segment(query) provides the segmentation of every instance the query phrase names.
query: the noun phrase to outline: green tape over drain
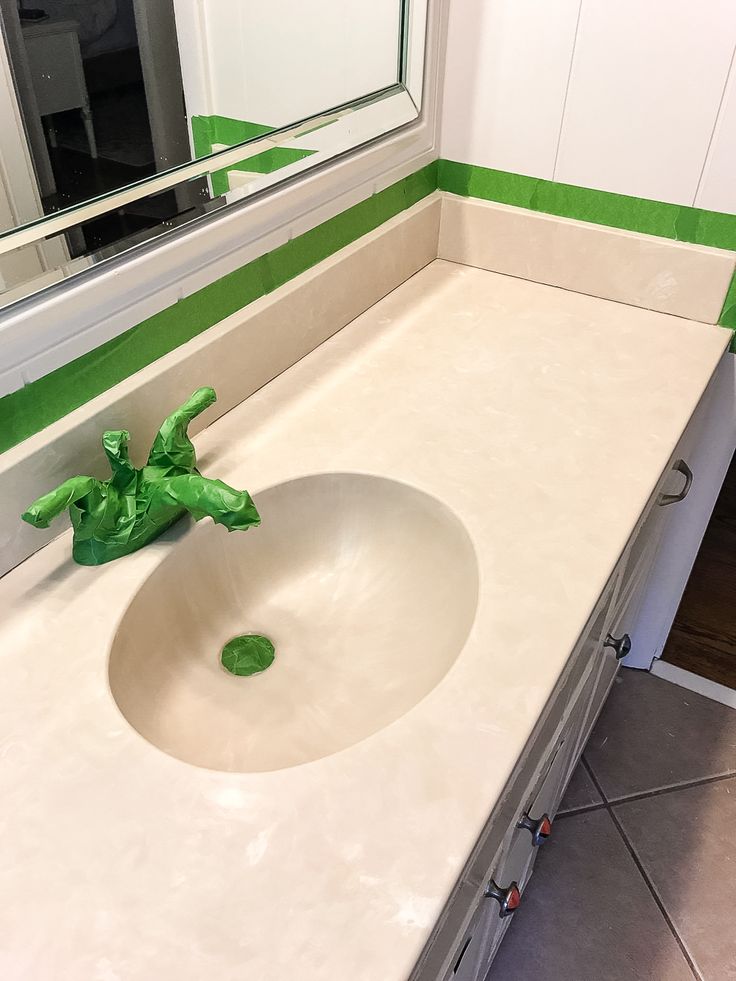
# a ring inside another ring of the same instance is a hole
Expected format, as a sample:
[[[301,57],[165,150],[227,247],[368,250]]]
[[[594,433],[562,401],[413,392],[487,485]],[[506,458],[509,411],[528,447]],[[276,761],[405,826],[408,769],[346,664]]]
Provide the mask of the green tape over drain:
[[[220,660],[224,668],[232,674],[238,676],[250,676],[266,670],[273,662],[275,655],[274,645],[266,636],[250,634],[237,636],[226,643],[221,652]]]

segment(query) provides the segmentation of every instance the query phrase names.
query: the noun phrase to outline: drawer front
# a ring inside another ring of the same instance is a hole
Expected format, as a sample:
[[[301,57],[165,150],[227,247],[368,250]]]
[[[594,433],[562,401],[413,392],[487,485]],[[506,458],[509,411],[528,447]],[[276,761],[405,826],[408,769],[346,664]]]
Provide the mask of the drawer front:
[[[499,886],[505,889],[515,882],[522,892],[529,879],[537,853],[549,834],[543,830],[547,821],[551,824],[564,791],[580,740],[580,732],[588,709],[596,678],[596,666],[592,661],[580,682],[570,711],[546,761],[540,777],[527,797],[509,831],[500,857],[489,876]],[[499,905],[494,902],[496,916],[500,911]]]
[[[533,864],[544,837],[535,840],[535,835],[545,818],[552,820],[563,791],[572,746],[577,739],[572,724],[568,726],[558,741],[542,781],[519,816],[519,823],[511,830],[508,848],[496,874],[496,882],[505,886],[515,881],[522,891],[531,874]],[[518,826],[523,821],[526,827]]]
[[[678,447],[672,463],[660,480],[647,510],[641,519],[626,551],[624,572],[625,578],[623,593],[617,605],[621,609],[628,600],[628,595],[634,588],[650,571],[666,525],[670,507],[675,505],[687,495],[694,476],[687,465],[687,454],[690,443],[690,437],[688,433]]]
[[[535,841],[535,833],[541,831],[545,817],[551,823],[565,788],[579,742],[580,730],[590,699],[596,675],[595,666],[591,663],[586,674],[579,685],[577,696],[549,759],[541,780],[534,789],[518,818],[528,826],[518,827],[518,821],[510,831],[508,845],[493,877],[494,882],[505,889],[516,882],[522,894],[530,878],[539,849],[546,839],[541,837]],[[499,903],[489,899],[492,911],[480,949],[478,977],[484,979],[512,917],[501,917]]]
[[[625,583],[622,600],[617,602],[613,620],[607,629],[606,640],[610,638],[613,643],[621,644],[628,636],[634,652],[636,642],[636,635],[633,629],[646,585],[648,573],[648,569],[640,568],[636,580]],[[581,734],[580,752],[582,752],[614,682],[620,666],[626,661],[617,657],[615,648],[604,644],[599,657],[596,681]]]
[[[566,788],[589,738],[593,727],[613,683],[619,667],[619,663],[614,654],[604,648],[598,653],[589,684],[589,693],[582,715],[578,731],[578,741],[574,752],[571,756],[565,778],[563,793]]]

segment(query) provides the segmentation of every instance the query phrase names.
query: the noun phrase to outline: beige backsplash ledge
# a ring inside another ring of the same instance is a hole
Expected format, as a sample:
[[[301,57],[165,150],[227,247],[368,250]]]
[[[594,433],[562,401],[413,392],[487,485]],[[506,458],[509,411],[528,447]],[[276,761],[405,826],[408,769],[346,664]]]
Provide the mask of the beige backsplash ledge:
[[[28,557],[68,526],[64,517],[44,532],[21,523],[19,513],[34,499],[77,472],[107,478],[108,468],[99,440],[104,429],[130,429],[132,458],[138,464],[162,419],[200,385],[213,385],[219,402],[191,427],[193,434],[233,408],[439,256],[457,262],[658,311],[714,323],[734,269],[735,254],[454,196],[438,191],[288,283],[206,331],[22,443],[0,455],[0,576]]]

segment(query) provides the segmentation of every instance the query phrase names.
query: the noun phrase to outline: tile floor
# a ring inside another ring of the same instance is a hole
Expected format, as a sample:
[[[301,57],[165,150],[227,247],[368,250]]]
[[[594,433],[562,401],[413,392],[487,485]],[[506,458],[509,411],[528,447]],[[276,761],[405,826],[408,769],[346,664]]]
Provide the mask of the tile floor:
[[[736,981],[736,711],[641,671],[622,669],[560,808],[552,836],[540,853],[534,873],[489,974],[488,981],[676,981]]]

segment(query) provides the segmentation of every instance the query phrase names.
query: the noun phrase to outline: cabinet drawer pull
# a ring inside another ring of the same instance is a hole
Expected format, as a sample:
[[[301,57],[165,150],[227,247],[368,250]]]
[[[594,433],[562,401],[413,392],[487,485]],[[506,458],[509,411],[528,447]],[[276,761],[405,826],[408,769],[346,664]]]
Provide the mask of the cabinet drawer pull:
[[[491,878],[485,891],[485,896],[497,900],[500,906],[499,916],[503,918],[510,915],[519,907],[521,900],[521,895],[517,882],[512,882],[506,889],[500,888],[492,878]]]
[[[661,494],[658,501],[659,506],[663,507],[682,501],[688,494],[691,488],[693,480],[693,473],[685,461],[680,459],[674,464],[672,469],[682,474],[685,478],[685,483],[681,492],[677,494]]]
[[[623,634],[621,638],[614,638],[609,632],[603,644],[604,648],[609,647],[613,649],[617,660],[623,659],[631,652],[632,642],[629,633]]]
[[[532,836],[532,843],[534,847],[540,847],[549,837],[552,830],[552,821],[546,813],[537,821],[531,818],[528,813],[524,813],[517,825],[518,828],[528,830]]]

